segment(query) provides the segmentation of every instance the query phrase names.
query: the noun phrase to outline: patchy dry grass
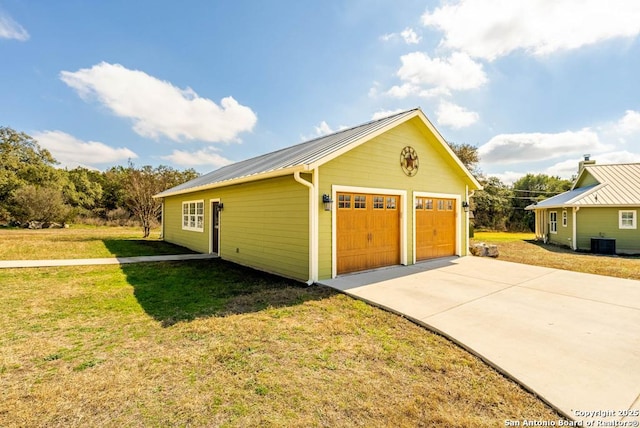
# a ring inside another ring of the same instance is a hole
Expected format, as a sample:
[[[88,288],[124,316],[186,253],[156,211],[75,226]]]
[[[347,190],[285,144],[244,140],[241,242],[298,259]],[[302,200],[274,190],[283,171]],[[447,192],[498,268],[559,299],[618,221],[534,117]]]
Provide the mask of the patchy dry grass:
[[[501,242],[514,242],[528,240],[535,240],[535,233],[511,232],[507,233],[503,232],[475,232],[474,240],[477,241],[496,243]]]
[[[498,259],[507,261],[581,272],[604,275],[623,278],[640,280],[640,256],[609,256],[575,252],[567,248],[535,241],[533,234],[493,232],[476,232],[473,242],[482,242],[498,245],[500,254]]]
[[[303,288],[292,282],[216,260],[113,266],[0,270],[0,426],[60,427],[91,426],[121,427],[144,426],[303,426],[496,427],[508,419],[558,420],[558,416],[544,404],[457,346],[399,317],[323,287]]]
[[[125,257],[130,256],[187,253],[191,251],[164,242],[159,239],[159,230],[154,231],[149,239],[142,239],[142,232],[140,228],[122,227],[72,227],[68,229],[27,230],[23,229],[0,229],[0,260],[58,259],[77,258]]]

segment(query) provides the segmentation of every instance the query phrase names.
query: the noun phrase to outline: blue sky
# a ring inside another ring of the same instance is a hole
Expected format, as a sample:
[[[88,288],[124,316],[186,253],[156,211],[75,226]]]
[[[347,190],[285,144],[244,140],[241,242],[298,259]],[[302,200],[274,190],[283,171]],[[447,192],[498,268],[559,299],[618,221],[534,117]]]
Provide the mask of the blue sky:
[[[65,166],[103,169],[132,160],[137,166],[162,164],[204,172],[401,110],[421,107],[446,140],[479,146],[482,172],[510,182],[529,172],[572,177],[583,154],[589,153],[599,163],[640,162],[640,3],[636,0],[456,0],[446,1],[384,0],[160,1],[0,0],[0,124],[32,135]]]

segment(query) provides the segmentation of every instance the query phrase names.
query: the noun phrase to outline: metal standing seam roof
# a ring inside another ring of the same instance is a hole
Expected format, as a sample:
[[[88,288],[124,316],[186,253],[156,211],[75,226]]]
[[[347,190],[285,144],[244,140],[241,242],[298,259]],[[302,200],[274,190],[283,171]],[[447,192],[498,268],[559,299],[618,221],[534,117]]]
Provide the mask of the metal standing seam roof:
[[[527,207],[526,209],[535,209],[565,206],[640,206],[640,163],[632,163],[628,164],[596,165],[586,165],[580,175],[588,173],[594,177],[599,184],[576,188]]]
[[[571,205],[574,201],[595,188],[602,185],[598,184],[589,186],[583,187],[568,191],[562,193],[534,204],[530,205],[525,208],[529,210],[533,209],[548,208],[561,206],[566,205]]]
[[[381,129],[392,123],[402,120],[414,114],[419,108],[409,110],[320,137],[256,157],[228,165],[155,195],[157,198],[204,188],[247,177],[257,176],[268,173],[312,164],[360,139]]]
[[[585,167],[589,173],[599,182],[606,185],[594,192],[590,193],[576,202],[577,205],[636,205],[640,206],[640,163],[631,163],[629,164],[593,165]]]

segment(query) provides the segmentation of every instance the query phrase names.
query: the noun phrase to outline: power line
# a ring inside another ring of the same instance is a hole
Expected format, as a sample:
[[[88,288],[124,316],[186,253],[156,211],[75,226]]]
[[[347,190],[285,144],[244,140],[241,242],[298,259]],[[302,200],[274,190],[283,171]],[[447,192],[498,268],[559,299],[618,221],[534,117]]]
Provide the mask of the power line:
[[[511,191],[518,192],[540,193],[555,194],[565,193],[564,192],[564,191],[559,192],[549,191],[528,190],[512,189],[511,189]]]

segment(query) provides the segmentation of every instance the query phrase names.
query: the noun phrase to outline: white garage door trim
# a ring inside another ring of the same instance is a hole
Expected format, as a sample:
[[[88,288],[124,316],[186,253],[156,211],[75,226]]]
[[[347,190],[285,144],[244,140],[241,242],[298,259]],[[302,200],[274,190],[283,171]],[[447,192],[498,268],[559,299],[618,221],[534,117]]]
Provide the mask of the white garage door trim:
[[[416,238],[417,232],[416,209],[415,209],[417,197],[437,198],[446,199],[455,199],[456,207],[456,231],[455,254],[461,256],[462,229],[462,217],[461,196],[457,194],[437,193],[429,192],[413,191],[412,202],[413,229],[412,237],[413,259],[412,263],[415,264],[417,260],[416,255]]]
[[[369,194],[392,195],[399,196],[400,200],[397,207],[400,211],[400,263],[407,266],[407,238],[406,234],[407,216],[406,211],[407,191],[395,189],[375,188],[338,185],[332,185],[332,200],[337,202],[337,193],[345,192]],[[332,278],[337,278],[337,203],[334,202],[332,212]]]

